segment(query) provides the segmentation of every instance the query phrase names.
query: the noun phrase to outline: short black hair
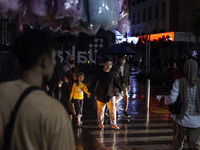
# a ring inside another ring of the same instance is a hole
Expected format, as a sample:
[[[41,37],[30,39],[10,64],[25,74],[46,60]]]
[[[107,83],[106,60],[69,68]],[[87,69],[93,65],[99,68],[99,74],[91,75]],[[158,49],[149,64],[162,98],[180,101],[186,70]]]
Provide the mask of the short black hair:
[[[20,68],[23,70],[28,70],[36,66],[39,59],[42,55],[46,54],[51,55],[51,54],[54,48],[55,49],[57,41],[53,33],[54,32],[40,30],[38,29],[29,29],[25,31],[16,39],[13,47],[14,49],[13,51],[20,64]]]
[[[103,60],[102,64],[103,63],[105,63],[109,61],[113,62],[113,59],[109,57],[104,57]]]
[[[118,59],[122,59],[120,58],[125,57],[125,55],[121,54],[119,54],[118,57]]]

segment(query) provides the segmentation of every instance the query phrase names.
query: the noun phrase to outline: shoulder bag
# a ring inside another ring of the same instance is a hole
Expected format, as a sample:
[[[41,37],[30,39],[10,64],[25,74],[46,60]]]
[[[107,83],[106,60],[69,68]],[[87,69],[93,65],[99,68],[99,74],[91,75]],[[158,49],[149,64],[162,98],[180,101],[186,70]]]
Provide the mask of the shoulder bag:
[[[179,94],[175,102],[173,103],[175,104],[172,104],[168,105],[168,110],[173,114],[180,114],[181,113],[182,103],[183,101],[180,93],[181,93],[180,89],[181,90],[180,86],[181,88],[181,80],[180,78],[179,89]]]
[[[13,129],[15,121],[17,114],[18,111],[24,99],[28,94],[34,90],[40,89],[41,88],[34,86],[30,86],[32,87],[29,87],[23,92],[15,105],[15,106],[10,115],[10,119],[8,123],[5,128],[3,139],[3,143],[1,149],[2,150],[10,150],[11,136],[12,138]]]

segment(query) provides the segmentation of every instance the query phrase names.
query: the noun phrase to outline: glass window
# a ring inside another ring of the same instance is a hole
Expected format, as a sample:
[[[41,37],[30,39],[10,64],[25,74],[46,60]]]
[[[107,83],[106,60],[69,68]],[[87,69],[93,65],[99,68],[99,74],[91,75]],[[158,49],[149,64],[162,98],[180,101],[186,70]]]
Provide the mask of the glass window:
[[[132,20],[132,24],[135,24],[135,13],[133,13]]]
[[[140,23],[140,12],[138,12],[137,24],[138,23]]]
[[[148,19],[149,21],[152,20],[152,7],[149,7],[149,14]]]
[[[146,20],[146,10],[143,10],[143,20],[141,21],[145,22]]]
[[[132,6],[135,6],[135,0],[132,1]]]
[[[159,8],[158,5],[155,5],[155,19],[158,19],[158,12]]]
[[[162,17],[165,17],[166,15],[166,3],[164,1],[162,4]]]

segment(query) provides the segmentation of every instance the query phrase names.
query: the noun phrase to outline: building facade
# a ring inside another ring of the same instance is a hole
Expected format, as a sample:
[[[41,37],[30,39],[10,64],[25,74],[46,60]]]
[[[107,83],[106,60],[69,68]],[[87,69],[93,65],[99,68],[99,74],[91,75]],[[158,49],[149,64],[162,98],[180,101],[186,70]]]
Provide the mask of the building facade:
[[[137,44],[137,46],[139,53],[142,57],[146,65],[146,67],[155,64],[156,60],[161,60],[162,64],[170,59],[179,59],[185,56],[190,56],[193,51],[197,51],[200,56],[200,42],[198,36],[200,37],[200,0],[129,0],[129,5],[130,9],[129,18],[131,23],[130,27],[130,31],[131,36],[140,36],[144,39],[143,44]],[[150,46],[145,46],[149,44],[145,40],[146,35],[149,35],[151,43]],[[149,67],[151,71],[155,71],[155,69]],[[195,29],[197,34],[193,34]],[[160,68],[164,68],[163,64]]]
[[[129,1],[130,12],[131,29],[131,35],[134,36],[143,35],[147,34],[147,28],[149,28],[151,34],[158,33],[174,31],[175,32],[192,32],[192,24],[197,18],[200,14],[200,1],[198,0],[133,0]]]

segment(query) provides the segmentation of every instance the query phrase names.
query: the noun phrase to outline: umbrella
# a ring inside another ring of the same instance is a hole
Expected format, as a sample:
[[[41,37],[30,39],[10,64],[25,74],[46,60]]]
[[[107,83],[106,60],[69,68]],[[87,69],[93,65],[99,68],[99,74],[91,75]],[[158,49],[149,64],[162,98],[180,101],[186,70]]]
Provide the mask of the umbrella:
[[[113,46],[112,46],[106,50],[105,49],[104,54],[125,54],[123,55],[127,54],[128,56],[128,54],[132,55],[136,55],[137,53],[135,50],[130,47],[129,47],[122,45],[115,45]]]

